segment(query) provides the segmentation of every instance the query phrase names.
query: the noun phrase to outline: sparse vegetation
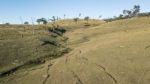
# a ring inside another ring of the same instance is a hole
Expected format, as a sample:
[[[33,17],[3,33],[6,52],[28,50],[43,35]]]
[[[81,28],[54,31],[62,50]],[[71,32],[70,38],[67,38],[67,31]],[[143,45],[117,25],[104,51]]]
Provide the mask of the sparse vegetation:
[[[132,9],[128,10],[123,10],[123,14],[118,15],[120,16],[114,16],[113,18],[103,19],[108,22],[109,22],[122,19],[126,19],[134,17],[148,16],[150,16],[148,11],[148,13],[140,13],[140,5],[134,5]]]
[[[79,18],[75,18],[73,19],[76,24],[78,23]]]
[[[62,36],[64,32],[65,34],[66,30],[62,28],[50,28],[48,29],[50,33],[51,32],[58,34],[56,35],[58,35]]]
[[[7,22],[6,24],[5,22],[5,25],[9,25],[11,24]]]
[[[53,16],[52,15],[52,19],[50,19],[53,23],[54,25],[56,21],[57,20],[59,20],[55,18],[57,17]]]
[[[26,25],[28,25],[30,23],[26,21],[26,22],[23,23]]]
[[[91,17],[87,16],[83,19],[87,21],[87,24],[88,22],[90,18]]]
[[[78,18],[80,18],[82,14],[80,12]]]
[[[19,23],[18,20],[14,19],[17,24],[14,24],[9,18],[5,20],[8,16],[3,15],[0,21],[0,84],[150,84],[150,66],[149,68],[150,60],[150,12],[141,12],[141,5],[135,5],[130,9],[124,9],[121,14],[116,15],[111,18],[103,19],[101,14],[105,14],[104,17],[108,17],[106,11],[110,12],[109,16],[119,11],[117,10],[121,8],[130,4],[128,3],[120,3],[126,1],[118,1],[120,2],[110,1],[112,7],[115,2],[114,10],[107,10],[112,8],[105,6],[111,5],[106,1],[82,1],[78,3],[74,2],[75,0],[70,2],[66,0],[59,2],[55,1],[44,1],[44,0],[39,3],[40,0],[34,4],[22,5],[23,1],[19,2],[19,7],[25,6],[21,8],[15,8],[20,12],[15,14],[22,14],[28,12],[22,8],[26,9],[30,9],[31,14],[25,14],[19,18]],[[13,5],[15,0],[13,0],[13,4],[8,4],[9,0],[6,4],[1,4],[2,6],[2,14],[8,12],[10,8],[7,5]],[[5,5],[9,8],[7,10],[3,9]],[[87,13],[91,16],[83,16]],[[42,13],[47,18],[42,17]],[[12,22],[10,23],[5,23],[5,21]],[[33,11],[32,6],[36,11],[32,12]],[[72,13],[77,15],[73,17]],[[18,7],[18,2],[15,7]],[[35,8],[40,6],[40,8],[38,9]],[[80,7],[85,7],[81,10]],[[71,13],[66,16],[66,13]],[[32,2],[26,1],[30,4]],[[29,5],[32,7],[26,7]],[[42,8],[44,11],[40,11]],[[41,17],[41,18],[37,19],[37,17]],[[31,21],[27,21],[28,18]],[[12,13],[13,17],[15,15]],[[46,9],[49,11],[45,11]],[[44,5],[42,3],[43,1]]]
[[[47,19],[43,18],[39,18],[41,19],[37,19],[37,23],[40,24],[41,23],[45,25],[48,23]]]

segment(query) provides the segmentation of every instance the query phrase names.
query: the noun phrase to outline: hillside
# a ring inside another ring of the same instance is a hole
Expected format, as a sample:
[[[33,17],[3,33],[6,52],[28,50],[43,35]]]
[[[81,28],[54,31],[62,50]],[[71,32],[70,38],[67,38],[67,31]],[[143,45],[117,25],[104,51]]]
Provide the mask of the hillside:
[[[60,56],[67,51],[68,47],[64,47],[66,43],[65,42],[66,37],[60,36],[55,34],[51,32],[46,31],[43,26],[33,26],[27,25],[29,26],[23,25],[0,25],[0,76],[4,74],[4,75],[12,71],[25,65],[34,65],[44,63],[46,58],[55,58]],[[57,45],[51,44],[43,44],[47,41],[55,42],[56,44]]]
[[[48,60],[43,64],[29,68],[17,70],[16,72],[8,76],[2,77],[0,79],[0,84],[149,84],[150,82],[150,40],[149,35],[150,37],[150,17],[141,17],[139,18],[134,18],[114,21],[112,22],[102,22],[96,25],[88,26],[89,27],[83,26],[80,22],[76,25],[70,24],[69,25],[64,25],[68,23],[63,23],[62,27],[66,27],[70,28],[65,34],[64,36],[69,38],[66,46],[73,50],[61,57],[52,60]]]

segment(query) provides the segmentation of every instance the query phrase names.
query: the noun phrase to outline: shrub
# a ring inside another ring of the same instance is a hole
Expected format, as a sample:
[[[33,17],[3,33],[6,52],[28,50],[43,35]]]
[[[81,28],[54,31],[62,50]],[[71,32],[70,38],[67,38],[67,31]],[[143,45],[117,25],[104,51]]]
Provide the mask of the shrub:
[[[9,25],[11,24],[7,22],[6,24],[5,22],[5,25]]]
[[[48,31],[51,32],[56,33],[56,34],[61,36],[67,31],[63,28],[48,28]]]
[[[80,18],[75,18],[73,19],[76,24],[77,24],[77,23],[79,19]]]
[[[49,45],[59,46],[59,44],[56,40],[52,39],[51,39],[48,37],[44,37],[40,39],[43,43],[42,42],[42,46],[47,45],[48,45],[51,44]]]
[[[83,19],[87,21],[88,24],[89,18],[90,20],[89,16],[88,16]]]
[[[38,18],[36,22],[39,24],[42,23],[46,25],[48,23],[47,19],[43,18],[40,18],[39,20]]]
[[[26,21],[26,22],[23,23],[26,25],[28,25],[30,23]]]
[[[92,26],[90,24],[86,23],[85,22],[84,26]]]

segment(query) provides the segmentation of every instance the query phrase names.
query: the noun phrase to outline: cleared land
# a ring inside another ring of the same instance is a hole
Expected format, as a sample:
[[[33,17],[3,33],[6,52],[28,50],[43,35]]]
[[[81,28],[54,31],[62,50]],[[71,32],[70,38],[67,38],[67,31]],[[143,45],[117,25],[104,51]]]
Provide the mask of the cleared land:
[[[30,68],[19,70],[11,75],[1,78],[0,79],[0,83],[5,84],[149,84],[150,82],[150,65],[149,67],[150,61],[150,37],[149,39],[150,33],[150,18],[148,17],[143,17],[139,18],[133,18],[124,20],[120,20],[107,23],[104,23],[99,25],[88,27],[81,27],[77,25],[76,28],[78,29],[72,29],[74,30],[68,32],[64,35],[69,38],[67,44],[72,50],[71,52],[67,54],[62,57],[52,60],[38,66]]]

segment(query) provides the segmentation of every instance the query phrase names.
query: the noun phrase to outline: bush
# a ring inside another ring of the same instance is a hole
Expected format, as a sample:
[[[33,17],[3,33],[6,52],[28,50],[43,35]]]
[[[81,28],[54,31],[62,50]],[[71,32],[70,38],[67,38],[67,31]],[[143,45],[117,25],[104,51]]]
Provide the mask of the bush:
[[[59,46],[59,44],[56,40],[48,38],[49,37],[44,37],[40,39],[43,43],[42,42],[42,46],[50,44],[50,45]]]
[[[65,29],[61,28],[48,28],[48,31],[51,32],[56,33],[56,34],[61,36],[67,31]]]
[[[73,19],[75,23],[76,21],[76,25],[77,23],[79,19],[80,18],[74,18],[75,19]]]
[[[7,22],[6,24],[5,22],[5,25],[9,25],[11,24]]]
[[[30,23],[26,21],[26,22],[23,23],[26,25],[28,25]]]
[[[92,26],[90,24],[86,23],[85,22],[84,26]]]

